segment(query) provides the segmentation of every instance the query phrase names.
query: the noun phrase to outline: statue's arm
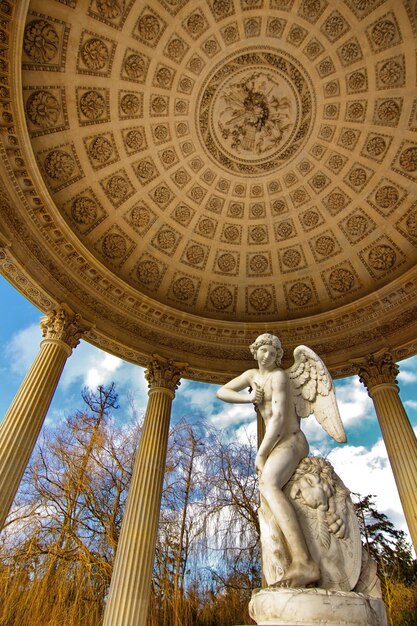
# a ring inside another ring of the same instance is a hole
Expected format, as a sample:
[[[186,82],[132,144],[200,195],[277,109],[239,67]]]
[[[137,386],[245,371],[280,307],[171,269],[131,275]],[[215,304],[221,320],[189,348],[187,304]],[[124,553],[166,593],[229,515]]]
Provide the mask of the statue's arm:
[[[242,394],[239,392],[252,386],[252,381],[251,370],[248,370],[239,376],[233,379],[224,385],[217,391],[216,396],[223,401],[231,403],[253,403],[256,398],[256,389],[249,394]]]
[[[255,462],[255,468],[257,472],[261,472],[269,455],[281,438],[283,434],[285,423],[285,411],[287,404],[288,385],[285,373],[282,371],[278,371],[272,380],[271,415],[266,423],[265,435],[259,448]]]

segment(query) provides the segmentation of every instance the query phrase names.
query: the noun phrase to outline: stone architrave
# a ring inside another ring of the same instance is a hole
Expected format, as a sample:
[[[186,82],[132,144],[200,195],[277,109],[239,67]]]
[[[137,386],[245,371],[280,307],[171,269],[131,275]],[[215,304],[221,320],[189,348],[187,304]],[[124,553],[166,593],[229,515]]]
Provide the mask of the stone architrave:
[[[104,621],[104,626],[146,626],[151,586],[152,570],[155,550],[167,449],[172,401],[186,367],[186,363],[178,363],[155,355],[145,373],[149,388],[149,398],[124,516],[116,556]]]
[[[0,530],[4,524],[37,439],[45,417],[65,364],[73,349],[77,346],[82,335],[90,326],[63,304],[40,320],[43,338],[40,344],[40,350],[15,397],[0,426]]]
[[[399,395],[399,390],[396,378],[400,369],[389,352],[370,356],[366,362],[360,364],[358,368],[359,379],[366,386],[369,395],[373,400],[376,412],[403,508],[406,520],[415,549],[417,549],[417,440]]]

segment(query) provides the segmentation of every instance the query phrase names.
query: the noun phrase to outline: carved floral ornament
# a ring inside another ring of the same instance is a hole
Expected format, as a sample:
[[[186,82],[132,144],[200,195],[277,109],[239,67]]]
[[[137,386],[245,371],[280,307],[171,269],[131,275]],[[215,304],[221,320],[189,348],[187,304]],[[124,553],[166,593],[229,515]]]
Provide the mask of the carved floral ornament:
[[[390,384],[398,389],[397,384],[397,376],[399,372],[399,367],[395,362],[392,355],[388,352],[386,352],[381,355],[370,355],[364,363],[359,364],[357,369],[360,382],[364,384],[370,394],[376,385],[385,384]]]
[[[98,212],[96,203],[90,198],[81,196],[75,199],[72,204],[71,214],[75,222],[81,225],[89,224],[93,222],[96,218]]]
[[[37,243],[47,265],[49,244],[70,270],[57,277],[70,293],[75,281],[85,303],[103,301],[103,317],[116,305],[126,327],[143,314],[139,327],[152,326],[156,310],[164,322],[154,324],[153,332],[188,338],[193,352],[198,335],[188,314],[208,316],[214,323],[213,340],[221,344],[228,335],[218,320],[228,323],[236,319],[248,322],[282,321],[328,313],[397,281],[403,270],[410,271],[417,248],[417,212],[410,192],[417,176],[417,99],[412,88],[415,63],[411,17],[394,3],[347,1],[335,7],[320,1],[255,0],[185,1],[63,0],[41,6],[32,0],[21,26],[22,81],[27,128],[39,169],[33,177],[13,128],[25,126],[12,108],[3,111],[5,149],[29,204],[48,226]],[[85,267],[85,277],[95,275],[81,251],[84,246],[107,268],[91,288],[77,270]],[[398,297],[369,317],[394,316],[394,308],[412,296],[397,289]],[[51,207],[42,207],[34,184],[41,173],[51,195]],[[67,250],[57,222],[72,229],[81,247]],[[332,347],[332,329],[323,323],[315,338]],[[354,316],[349,314],[343,327],[349,334]],[[8,98],[6,82],[0,88],[1,97]],[[103,277],[110,282],[105,292],[100,291]],[[77,12],[88,20],[74,20],[74,4]],[[142,301],[142,297],[154,299],[155,308]],[[390,238],[381,236],[381,228],[387,226]],[[66,43],[65,32],[70,32],[71,51]],[[6,81],[7,61],[0,59]],[[172,307],[172,318],[162,307]],[[134,211],[140,197],[142,209]],[[311,258],[318,261],[311,272]]]
[[[69,311],[66,307],[60,306],[41,319],[40,324],[42,332],[43,341],[57,341],[66,344],[70,349],[74,349],[78,344],[83,334],[91,328],[91,324],[87,324],[80,315]]]
[[[88,90],[81,96],[79,105],[82,115],[88,119],[93,121],[99,119],[104,113],[106,109],[106,105],[105,100],[103,96],[100,92],[93,90]]]
[[[223,107],[217,123],[223,140],[236,152],[263,155],[276,150],[284,140],[286,131],[290,131],[293,124],[293,108],[288,97],[281,95],[280,84],[273,75],[259,71],[248,74],[240,81],[232,81],[223,90],[220,97]]]
[[[145,371],[145,377],[148,383],[150,391],[161,387],[174,393],[181,383],[180,380],[186,373],[187,363],[167,359],[158,355],[153,355],[153,357]]]
[[[71,177],[76,167],[73,157],[67,152],[63,150],[57,149],[50,152],[45,159],[44,164],[45,170],[48,176],[53,180],[59,182],[65,182]]]
[[[99,13],[101,15],[105,18],[112,20],[119,17],[123,12],[123,8],[124,2],[121,0],[96,0],[96,6]]]
[[[37,90],[29,97],[26,105],[26,109],[29,120],[35,125],[44,128],[53,127],[57,122],[60,116],[61,112],[60,104],[55,96],[50,91],[44,90]]]
[[[299,150],[308,137],[313,116],[313,105],[312,86],[308,77],[295,58],[286,53],[278,53],[271,49],[255,50],[235,55],[215,67],[199,95],[198,127],[201,134],[202,142],[215,162],[237,174],[246,175],[258,175],[280,167]]]
[[[40,19],[29,22],[25,29],[24,40],[24,52],[36,63],[47,63],[51,61],[58,55],[59,45],[59,37],[56,30],[50,22]]]

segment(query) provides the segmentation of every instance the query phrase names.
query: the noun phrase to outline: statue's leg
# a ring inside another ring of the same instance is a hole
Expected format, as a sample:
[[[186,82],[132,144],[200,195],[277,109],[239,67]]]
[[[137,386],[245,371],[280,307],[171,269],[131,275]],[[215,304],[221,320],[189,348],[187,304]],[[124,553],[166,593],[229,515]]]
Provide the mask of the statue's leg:
[[[266,462],[260,478],[260,492],[265,499],[271,511],[287,542],[291,558],[291,563],[283,579],[278,583],[282,586],[304,587],[315,582],[319,579],[320,573],[318,566],[311,558],[303,533],[294,509],[282,489],[291,477],[300,461],[305,455],[307,451],[307,446],[304,436],[301,432],[289,435],[279,442],[271,453]]]

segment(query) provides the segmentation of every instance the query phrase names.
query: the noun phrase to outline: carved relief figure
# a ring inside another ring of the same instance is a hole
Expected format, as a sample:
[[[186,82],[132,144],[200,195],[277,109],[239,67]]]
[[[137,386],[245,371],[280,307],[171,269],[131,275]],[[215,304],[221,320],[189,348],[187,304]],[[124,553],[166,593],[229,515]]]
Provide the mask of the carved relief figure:
[[[345,497],[349,492],[326,465],[320,462],[311,464],[311,459],[305,459],[309,449],[306,439],[300,428],[300,419],[314,413],[321,426],[338,442],[347,441],[337,406],[332,380],[323,362],[312,350],[304,346],[297,347],[294,352],[294,364],[287,371],[280,367],[283,352],[279,338],[270,334],[264,334],[259,336],[250,348],[259,368],[250,369],[225,384],[217,393],[218,398],[231,403],[254,403],[265,421],[265,435],[257,453],[255,468],[258,474],[261,499],[260,519],[262,535],[264,570],[269,585],[288,587],[306,587],[323,579],[319,554],[312,543],[312,537],[307,536],[309,524],[305,525],[300,505],[314,512],[315,526],[319,525],[323,540],[330,545],[329,532],[342,539],[346,534],[347,514],[345,504]],[[360,544],[359,540],[359,562],[355,565],[357,581],[360,570]],[[252,389],[249,394],[239,393],[248,387]],[[269,557],[269,567],[264,565]]]
[[[291,114],[292,110],[290,101],[282,92],[282,88],[274,76],[268,73],[256,72],[239,81],[231,82],[223,91],[221,96],[226,106],[220,115],[218,125],[224,139],[230,142],[231,147],[238,152],[248,152],[260,155],[266,152],[277,149],[283,140],[285,132],[291,128],[292,124]]]

